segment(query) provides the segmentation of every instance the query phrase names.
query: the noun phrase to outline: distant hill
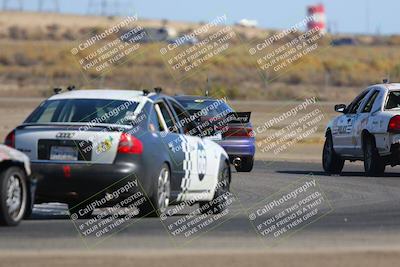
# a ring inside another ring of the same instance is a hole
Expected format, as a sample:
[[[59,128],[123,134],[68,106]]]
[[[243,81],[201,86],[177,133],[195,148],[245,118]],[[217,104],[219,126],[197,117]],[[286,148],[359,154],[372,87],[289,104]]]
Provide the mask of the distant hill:
[[[391,80],[400,81],[400,36],[350,36],[356,40],[356,45],[346,46],[330,46],[331,40],[346,37],[337,35],[333,36],[327,35],[318,42],[318,49],[309,53],[277,75],[263,72],[257,66],[256,60],[249,55],[249,47],[264,40],[278,31],[263,29],[231,26],[236,35],[230,42],[229,48],[226,52],[212,57],[192,74],[180,79],[175,79],[166,65],[165,59],[160,55],[160,49],[165,47],[165,43],[145,43],[139,54],[126,60],[122,64],[116,65],[99,77],[92,72],[84,72],[76,59],[71,54],[71,49],[95,33],[100,33],[123,19],[115,17],[83,16],[48,13],[36,13],[0,12],[0,95],[48,95],[52,87],[65,86],[72,84],[85,88],[132,88],[137,89],[161,86],[169,93],[202,93],[209,77],[213,91],[222,92],[232,99],[245,99],[294,100],[316,95],[321,100],[342,99],[346,101],[350,99],[366,85],[379,82],[384,78],[389,76]],[[140,19],[137,24],[146,28],[159,28],[163,26],[175,29],[180,34],[190,32],[205,24],[169,21]],[[297,36],[292,35],[271,47],[278,47]]]

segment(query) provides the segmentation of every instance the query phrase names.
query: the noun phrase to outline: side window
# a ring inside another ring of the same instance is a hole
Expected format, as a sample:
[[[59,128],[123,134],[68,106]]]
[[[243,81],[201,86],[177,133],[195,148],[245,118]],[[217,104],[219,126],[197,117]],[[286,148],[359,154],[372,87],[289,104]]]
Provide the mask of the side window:
[[[179,133],[177,126],[176,126],[172,116],[165,103],[161,102],[155,104],[155,109],[158,115],[158,118],[160,122],[160,126],[163,132],[164,131],[169,131],[177,133]]]
[[[375,91],[368,100],[365,106],[362,111],[362,113],[367,113],[371,112],[371,110],[376,99],[379,94],[379,91]]]
[[[358,97],[351,103],[350,108],[348,112],[349,114],[353,114],[357,113],[357,111],[361,104],[368,92],[367,90],[366,92],[365,92]]]
[[[172,102],[171,104],[174,110],[178,117],[179,123],[178,121],[178,126],[182,128],[183,132],[186,134],[192,135],[195,134],[192,130],[193,129],[197,128],[196,127],[194,123],[183,109],[182,110],[179,106]]]

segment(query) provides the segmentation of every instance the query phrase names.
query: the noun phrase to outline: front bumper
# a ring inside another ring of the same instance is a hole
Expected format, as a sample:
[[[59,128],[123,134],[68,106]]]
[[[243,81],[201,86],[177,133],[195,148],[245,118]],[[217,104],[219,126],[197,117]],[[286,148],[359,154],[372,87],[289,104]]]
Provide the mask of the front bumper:
[[[138,177],[144,177],[144,174],[140,167],[140,164],[128,162],[123,162],[111,164],[90,164],[80,163],[68,164],[49,162],[33,162],[31,165],[33,174],[37,180],[37,185],[35,203],[51,202],[78,203],[92,197],[104,197],[107,193],[111,193],[130,181],[138,180],[140,186],[147,186],[142,184],[145,180]],[[135,192],[138,190],[132,190],[129,192],[125,192],[126,196]]]

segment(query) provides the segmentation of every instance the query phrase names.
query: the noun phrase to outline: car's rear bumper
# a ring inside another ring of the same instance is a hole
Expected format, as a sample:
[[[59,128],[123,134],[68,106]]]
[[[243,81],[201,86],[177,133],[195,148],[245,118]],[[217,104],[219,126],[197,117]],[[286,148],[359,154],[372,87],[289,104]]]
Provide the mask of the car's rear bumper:
[[[140,164],[128,162],[122,162],[114,164],[87,164],[83,163],[75,164],[68,164],[45,162],[32,162],[32,171],[38,181],[36,193],[36,203],[49,202],[55,202],[74,203],[83,201],[94,196],[99,197],[104,197],[107,193],[112,194],[112,192],[132,181],[138,180],[140,186],[148,187],[142,183],[147,180],[138,178],[145,176],[140,167]],[[125,193],[128,195],[137,191],[136,188],[130,188],[130,191]]]
[[[254,157],[255,151],[255,140],[251,138],[238,138],[232,139],[234,138],[230,139],[227,139],[218,141],[217,143],[221,145],[225,150],[229,156],[231,158],[237,156],[241,157],[243,156]]]

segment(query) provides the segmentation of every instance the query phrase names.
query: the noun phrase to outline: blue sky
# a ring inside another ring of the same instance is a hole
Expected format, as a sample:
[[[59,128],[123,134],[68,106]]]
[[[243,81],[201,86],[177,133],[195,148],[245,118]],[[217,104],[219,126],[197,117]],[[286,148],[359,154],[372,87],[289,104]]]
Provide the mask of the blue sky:
[[[400,1],[396,0],[327,0],[323,1],[317,0],[248,0],[244,1],[230,0],[140,0],[119,0],[120,4],[119,11],[125,12],[131,9],[135,9],[140,17],[145,18],[187,21],[206,21],[223,13],[227,14],[229,24],[243,18],[256,19],[261,27],[281,29],[287,28],[301,20],[306,14],[306,5],[322,2],[326,5],[328,22],[334,32],[349,33],[376,33],[387,34],[400,33],[400,22],[398,13],[400,9]],[[62,12],[83,14],[87,13],[89,0],[58,0]],[[26,9],[36,9],[39,0],[24,0]],[[50,8],[52,0],[44,0],[46,8]],[[111,8],[116,8],[113,4],[116,0],[108,0]],[[92,0],[92,2],[100,2],[100,0]],[[16,0],[7,0],[13,2],[19,2]]]

